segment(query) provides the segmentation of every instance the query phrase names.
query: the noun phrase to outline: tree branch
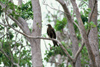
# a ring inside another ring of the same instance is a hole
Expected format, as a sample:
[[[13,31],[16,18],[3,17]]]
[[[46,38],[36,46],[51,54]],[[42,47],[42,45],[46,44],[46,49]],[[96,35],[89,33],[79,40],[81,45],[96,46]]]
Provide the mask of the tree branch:
[[[54,10],[56,10],[64,13],[64,11],[60,10],[50,6],[51,5],[46,4],[44,0],[43,0],[43,4]]]
[[[88,24],[90,22],[93,14],[95,8],[95,4],[98,2],[95,0],[93,7],[91,10],[88,21]],[[87,32],[87,36],[88,36],[91,29],[91,27]]]
[[[79,10],[75,1],[77,0],[71,0],[71,2],[73,6],[73,8],[76,14],[76,18],[77,18],[80,29],[81,34],[84,41],[86,45],[90,59],[91,59],[91,63],[93,67],[97,67],[95,62],[95,58],[93,52],[89,43],[88,37],[87,36],[86,31],[83,24]]]
[[[16,63],[14,63],[8,55],[1,49],[0,50],[9,60],[10,61],[12,61],[10,62],[18,67],[21,67]]]
[[[77,59],[84,46],[85,44],[82,40],[82,45],[78,50],[75,55],[74,60],[75,63]]]
[[[8,14],[11,14],[13,10],[10,9],[9,8],[7,9],[7,5],[3,4],[1,1],[0,4],[1,5],[2,9],[5,9],[6,10],[6,15],[8,15],[13,21],[15,21],[16,24],[23,30],[24,33],[30,34],[30,30],[29,31],[28,25],[25,20],[22,18],[21,17],[18,17],[18,20],[15,19],[15,18]],[[7,10],[6,9],[7,9]],[[27,31],[26,31],[27,30]]]
[[[7,34],[3,34],[2,38],[1,36],[0,39],[1,39]]]
[[[67,51],[59,41],[55,39],[51,38],[46,38],[38,36],[30,36],[26,34],[19,31],[11,26],[7,20],[8,27],[9,26],[10,27],[17,32],[29,38],[36,39],[42,39],[49,40],[53,40],[57,42],[64,51],[67,56],[73,61],[73,60]]]

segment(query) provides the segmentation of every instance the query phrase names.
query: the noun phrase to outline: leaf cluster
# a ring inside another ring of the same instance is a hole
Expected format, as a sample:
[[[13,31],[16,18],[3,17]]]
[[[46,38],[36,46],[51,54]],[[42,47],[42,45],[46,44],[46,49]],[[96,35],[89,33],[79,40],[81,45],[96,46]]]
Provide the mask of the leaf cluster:
[[[67,24],[67,20],[68,19],[64,18],[61,20],[57,19],[56,22],[57,20],[55,27],[55,28],[57,31],[61,31],[66,25]]]
[[[55,55],[60,54],[62,56],[67,56],[63,50],[62,50],[60,46],[56,47],[52,46],[54,47],[51,47],[49,51],[46,50],[45,52],[45,56],[47,56],[43,59],[46,60],[48,62],[51,56],[57,56]],[[72,56],[72,54],[71,50],[66,48],[66,49],[71,56]],[[63,42],[61,42],[64,47],[65,47],[65,43]]]
[[[24,19],[33,19],[33,14],[31,1],[28,2],[19,6],[14,4],[10,2],[6,3],[9,5],[7,5],[7,9],[11,9],[12,11],[12,13],[8,14],[16,18],[17,19],[19,18],[17,17],[22,17]]]
[[[84,46],[81,52],[81,61],[82,67],[85,67],[85,64],[89,64],[89,60],[90,61],[88,57],[88,52],[86,48],[86,46]]]
[[[3,12],[1,5],[0,8],[0,17]]]

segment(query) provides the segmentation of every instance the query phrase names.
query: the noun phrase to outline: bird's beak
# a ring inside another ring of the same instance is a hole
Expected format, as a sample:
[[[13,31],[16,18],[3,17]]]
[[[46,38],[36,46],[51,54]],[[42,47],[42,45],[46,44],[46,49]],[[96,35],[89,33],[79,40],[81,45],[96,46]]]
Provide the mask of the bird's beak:
[[[46,26],[48,26],[47,24]]]

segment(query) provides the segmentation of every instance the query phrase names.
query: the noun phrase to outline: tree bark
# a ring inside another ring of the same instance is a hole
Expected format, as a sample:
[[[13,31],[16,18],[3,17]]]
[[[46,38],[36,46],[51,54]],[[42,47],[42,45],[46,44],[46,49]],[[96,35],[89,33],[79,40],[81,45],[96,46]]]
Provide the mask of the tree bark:
[[[34,20],[33,24],[34,22],[33,27],[32,34],[30,31],[28,27],[28,25],[24,19],[20,17],[18,17],[18,20],[9,15],[11,12],[12,14],[12,10],[8,9],[7,9],[6,13],[7,11],[7,16],[8,14],[10,18],[14,21],[15,21],[15,22],[22,30],[25,34],[32,36],[41,36],[41,25],[42,27],[41,21],[42,23],[41,15],[41,11],[39,3],[39,0],[32,0],[32,4],[34,15]],[[31,39],[27,37],[26,37],[29,42],[30,42],[32,51],[32,63],[33,67],[43,67],[41,54],[40,45],[40,39],[34,40],[36,39]],[[0,2],[0,4],[2,7],[3,8],[7,7],[6,6],[6,5]]]
[[[78,40],[76,36],[73,24],[73,20],[67,7],[63,0],[57,0],[62,6],[66,15],[68,23],[68,28],[70,33],[70,37],[72,44],[72,51],[74,57],[75,55],[78,50]],[[76,62],[73,63],[73,67],[81,67],[80,55],[79,55]]]
[[[39,5],[39,0],[31,0],[32,2],[33,11],[34,15],[32,16],[34,16],[33,23],[33,29],[31,35],[34,36],[41,36],[41,32],[42,26],[41,22],[42,22],[41,12],[40,3]],[[36,39],[32,39],[30,40],[32,52],[32,63],[33,67],[43,67],[41,54],[40,43],[40,39],[34,40]]]
[[[95,62],[95,58],[91,47],[89,43],[89,42],[86,32],[85,28],[83,24],[79,10],[76,3],[76,0],[71,0],[71,2],[73,6],[74,12],[76,13],[76,17],[80,28],[80,33],[81,31],[82,38],[86,45],[89,56],[90,60],[91,58],[91,63],[93,67],[97,67]]]
[[[95,60],[97,67],[100,67],[100,63],[99,50],[98,45],[99,47],[98,42],[98,38],[97,25],[97,10],[98,12],[97,8],[97,1],[95,0],[89,0],[89,8],[91,8],[91,11],[94,6],[94,9],[92,13],[90,21],[93,21],[96,26],[95,28],[91,28],[89,33],[88,40],[89,38],[89,42],[91,46],[93,53],[95,56]],[[91,14],[90,12],[89,16]],[[94,4],[95,2],[96,4]],[[91,66],[91,63],[90,64]]]

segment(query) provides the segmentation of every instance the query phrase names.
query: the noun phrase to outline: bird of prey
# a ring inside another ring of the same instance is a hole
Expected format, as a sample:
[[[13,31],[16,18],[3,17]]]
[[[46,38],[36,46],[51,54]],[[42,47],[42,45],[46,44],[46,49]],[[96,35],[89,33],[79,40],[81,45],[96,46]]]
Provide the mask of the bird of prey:
[[[56,38],[56,34],[54,30],[50,24],[46,25],[48,26],[47,31],[48,36],[51,38],[57,39]],[[54,47],[59,45],[57,43],[56,41],[53,41]]]

